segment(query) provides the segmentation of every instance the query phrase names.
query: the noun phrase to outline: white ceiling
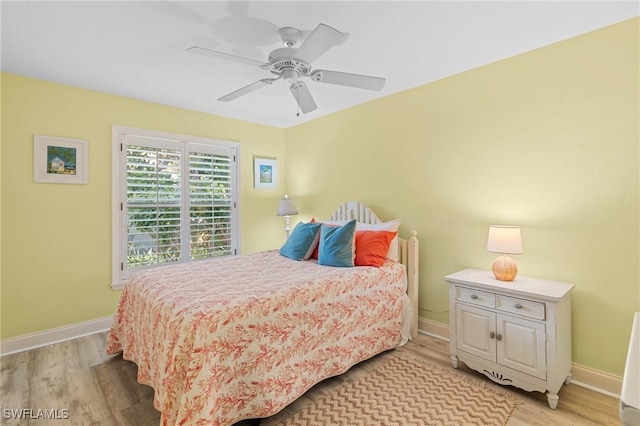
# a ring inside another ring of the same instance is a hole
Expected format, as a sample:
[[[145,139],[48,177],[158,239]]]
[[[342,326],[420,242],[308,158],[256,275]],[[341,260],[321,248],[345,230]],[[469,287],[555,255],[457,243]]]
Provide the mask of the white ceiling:
[[[2,0],[1,5],[1,69],[7,72],[162,104],[285,128],[340,110],[603,27],[640,15],[638,1],[567,2],[547,1],[465,1],[340,1],[246,1],[167,1],[43,2]],[[342,42],[328,51],[311,66],[316,68],[385,77],[387,81],[381,92],[375,92],[305,80],[318,105],[318,110],[296,117],[297,107],[286,83],[279,81],[231,102],[216,101],[218,97],[263,78],[273,77],[269,72],[256,67],[186,52],[187,47],[197,45],[266,62],[268,52],[281,46],[277,29],[286,25],[310,32],[319,23],[324,23],[348,34]]]

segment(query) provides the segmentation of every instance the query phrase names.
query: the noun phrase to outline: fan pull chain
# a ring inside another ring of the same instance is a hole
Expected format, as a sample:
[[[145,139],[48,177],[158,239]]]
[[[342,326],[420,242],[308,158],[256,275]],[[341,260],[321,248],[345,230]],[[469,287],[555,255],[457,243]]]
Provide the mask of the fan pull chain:
[[[296,104],[297,108],[296,117],[299,117],[300,115],[299,98],[299,88],[296,88]]]

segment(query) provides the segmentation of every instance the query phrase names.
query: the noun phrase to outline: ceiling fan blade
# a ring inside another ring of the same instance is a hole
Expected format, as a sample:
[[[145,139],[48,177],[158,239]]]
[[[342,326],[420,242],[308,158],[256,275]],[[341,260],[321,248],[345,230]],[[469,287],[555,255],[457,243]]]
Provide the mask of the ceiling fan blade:
[[[309,75],[314,81],[359,88],[378,91],[382,89],[386,81],[384,78],[342,72],[322,70],[315,70]]]
[[[295,55],[295,58],[311,63],[313,62],[323,54],[343,37],[343,33],[325,24],[320,24],[316,27],[298,49]]]
[[[254,66],[261,67],[266,67],[268,64],[253,59],[235,55],[210,49],[196,46],[192,46],[187,49],[188,52],[199,54],[216,58],[228,60]]]
[[[296,101],[300,108],[305,114],[314,110],[318,108],[308,88],[305,83],[300,81],[297,81],[290,85],[290,89]]]
[[[222,101],[226,102],[231,101],[239,97],[244,95],[270,84],[277,79],[262,79],[258,81],[246,86],[232,92],[217,99],[218,101]]]

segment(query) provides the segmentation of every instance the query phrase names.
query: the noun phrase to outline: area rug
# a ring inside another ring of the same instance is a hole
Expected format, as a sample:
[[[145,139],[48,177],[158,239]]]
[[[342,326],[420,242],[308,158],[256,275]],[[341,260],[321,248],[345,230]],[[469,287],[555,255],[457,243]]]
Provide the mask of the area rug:
[[[371,373],[354,381],[344,385],[282,421],[278,426],[314,426],[335,425],[354,426],[358,425],[375,426],[474,425],[505,425],[519,401],[516,397],[508,393],[500,393],[490,388],[481,380],[449,370],[428,362],[403,355],[390,357],[386,362]]]

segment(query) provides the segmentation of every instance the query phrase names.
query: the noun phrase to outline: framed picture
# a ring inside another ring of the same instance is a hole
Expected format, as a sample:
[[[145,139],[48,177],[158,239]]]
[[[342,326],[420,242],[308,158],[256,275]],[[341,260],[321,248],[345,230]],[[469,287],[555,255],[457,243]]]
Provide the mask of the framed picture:
[[[268,158],[254,157],[254,187],[257,189],[275,189],[277,184],[277,160],[272,158]]]
[[[88,142],[84,140],[72,139],[39,135],[34,135],[34,182],[53,183],[84,184],[88,183]]]

